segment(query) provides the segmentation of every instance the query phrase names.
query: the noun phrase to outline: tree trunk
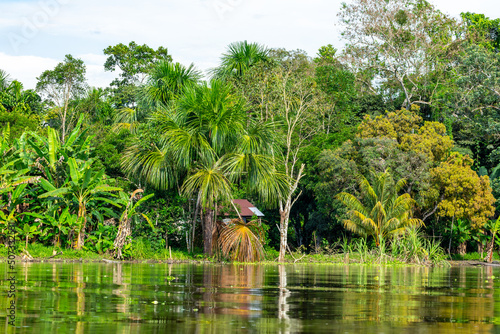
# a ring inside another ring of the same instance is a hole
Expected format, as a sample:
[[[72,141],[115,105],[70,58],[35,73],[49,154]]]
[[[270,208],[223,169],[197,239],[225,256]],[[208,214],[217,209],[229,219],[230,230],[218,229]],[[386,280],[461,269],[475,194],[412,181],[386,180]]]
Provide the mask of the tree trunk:
[[[81,229],[79,229],[77,237],[76,245],[75,249],[80,250],[83,245],[84,245],[84,241],[86,225],[86,218],[83,218],[83,225]]]
[[[83,202],[80,202],[79,205],[78,218],[81,222],[83,219],[82,226],[78,231],[77,239],[75,247],[75,249],[80,250],[81,248],[84,244],[84,240],[86,225],[86,217],[85,206]]]
[[[56,247],[60,247],[60,236],[61,232],[60,229],[56,236],[54,242],[54,246]]]
[[[486,258],[488,263],[490,263],[492,262],[493,252],[495,242],[494,241],[495,237],[495,233],[492,237],[492,238],[488,244],[487,243],[486,252]]]
[[[449,255],[451,255],[451,246],[453,233],[454,221],[454,214],[452,218],[452,223],[450,233],[450,237],[448,251]]]
[[[289,218],[289,210],[288,212],[287,207],[286,205],[284,210],[280,210],[280,249],[278,261],[280,262],[284,262],[285,261],[285,257],[287,245],[287,237]]]
[[[291,209],[294,204],[301,194],[301,191],[293,200],[292,198],[293,194],[297,188],[299,182],[303,175],[303,171],[305,166],[306,165],[302,164],[294,181],[294,182],[290,188],[288,194],[284,203],[280,199],[280,210],[279,208],[280,216],[280,252],[278,262],[284,262],[287,245],[287,238],[289,219]]]
[[[466,246],[467,244],[465,240],[464,242],[460,243],[458,249],[458,253],[461,255],[465,255],[466,253]]]
[[[212,209],[206,208],[204,211],[204,220],[203,218],[204,224],[203,232],[204,242],[204,253],[209,256],[212,256],[213,252],[213,236],[215,229],[214,213]]]
[[[201,215],[200,211],[201,201],[200,197],[198,197],[196,202],[194,215],[192,227],[190,243],[188,247],[188,252],[189,250],[192,254],[194,251],[194,246],[195,234],[197,217],[200,212],[200,217]]]
[[[126,217],[125,218],[119,225],[118,232],[116,238],[114,242],[114,247],[115,257],[122,259],[123,257],[122,252],[123,246],[124,246],[127,239],[131,234],[131,232],[130,219]]]

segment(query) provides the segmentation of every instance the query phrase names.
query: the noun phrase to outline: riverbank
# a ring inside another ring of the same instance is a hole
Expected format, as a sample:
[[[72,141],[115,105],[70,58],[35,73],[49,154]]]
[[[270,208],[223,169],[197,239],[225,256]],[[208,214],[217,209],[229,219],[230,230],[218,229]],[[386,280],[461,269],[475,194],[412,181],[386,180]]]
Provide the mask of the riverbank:
[[[27,250],[21,250],[16,256],[16,261],[25,262],[74,263],[178,263],[230,263],[215,257],[206,257],[203,253],[191,254],[184,251],[171,249],[158,252],[137,252],[134,258],[122,260],[115,260],[110,253],[100,254],[85,250],[63,249],[43,246],[38,244],[30,244]],[[412,265],[423,266],[476,266],[481,265],[500,266],[500,262],[496,261],[490,264],[480,260],[480,255],[476,253],[469,254],[466,259],[455,259],[449,260],[444,258],[437,262],[432,262],[425,258],[402,259],[386,254],[380,255],[373,251],[371,252],[356,252],[323,254],[325,253],[309,254],[293,253],[286,256],[286,264],[315,264],[346,265],[350,264],[359,265],[377,265],[400,266]],[[277,264],[277,252],[272,250],[267,252],[265,259],[258,264]],[[0,251],[0,261],[7,261],[7,250],[3,248]]]
[[[15,261],[26,263],[98,263],[121,264],[147,263],[152,264],[180,264],[184,263],[199,264],[227,264],[229,263],[250,265],[261,264],[266,265],[273,264],[281,264],[276,261],[264,261],[256,263],[245,263],[221,261],[210,259],[194,260],[196,259],[186,259],[182,260],[176,259],[161,260],[151,259],[119,260],[108,258],[95,258],[91,259],[87,258],[36,258],[28,259],[20,257],[16,257]],[[398,266],[431,266],[428,264],[417,265],[412,263],[395,263],[391,262],[381,263],[371,263],[352,262],[348,263],[344,262],[318,262],[305,258],[305,261],[295,262],[287,257],[285,265],[296,264],[327,265],[375,265]],[[478,266],[485,266],[500,267],[500,261],[493,261],[491,264],[483,261],[457,260],[451,260],[440,266],[458,267],[465,266],[469,267]],[[9,259],[5,257],[0,257],[0,262],[5,262]]]

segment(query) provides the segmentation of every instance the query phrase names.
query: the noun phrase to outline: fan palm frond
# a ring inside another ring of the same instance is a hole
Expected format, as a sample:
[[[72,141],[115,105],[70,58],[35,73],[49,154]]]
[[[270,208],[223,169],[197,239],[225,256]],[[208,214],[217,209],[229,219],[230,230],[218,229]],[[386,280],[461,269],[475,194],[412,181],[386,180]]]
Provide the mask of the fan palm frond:
[[[269,50],[264,46],[257,43],[249,43],[245,41],[231,43],[228,47],[226,53],[223,54],[220,66],[210,71],[212,76],[215,78],[224,79],[228,79],[234,77],[241,77],[249,68],[262,61],[267,61],[269,58]]]
[[[262,260],[264,257],[264,249],[262,244],[260,241],[260,235],[262,235],[262,228],[254,222],[245,223],[239,219],[233,219],[228,224],[223,226],[222,231],[219,237],[219,242],[223,255],[235,261],[246,262],[253,262]]]

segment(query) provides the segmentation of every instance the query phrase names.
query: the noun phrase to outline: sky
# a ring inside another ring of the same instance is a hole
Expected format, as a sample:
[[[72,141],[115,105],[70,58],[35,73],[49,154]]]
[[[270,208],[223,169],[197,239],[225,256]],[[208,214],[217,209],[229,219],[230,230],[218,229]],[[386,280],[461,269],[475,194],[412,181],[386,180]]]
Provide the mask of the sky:
[[[117,73],[104,71],[105,56],[102,51],[109,46],[134,41],[138,44],[146,44],[156,49],[160,46],[167,47],[174,61],[187,65],[194,63],[199,70],[205,71],[218,65],[220,56],[224,53],[228,44],[237,41],[257,42],[268,47],[305,50],[312,57],[322,45],[332,44],[340,50],[343,45],[337,23],[337,16],[342,0],[134,0],[0,0],[0,68],[9,73],[11,78],[21,81],[26,89],[34,88],[38,77],[44,70],[53,69],[68,53],[83,60],[87,67],[87,78],[90,86],[107,87]],[[446,14],[456,17],[462,12],[484,13],[491,18],[500,18],[500,0],[429,0],[432,4]]]

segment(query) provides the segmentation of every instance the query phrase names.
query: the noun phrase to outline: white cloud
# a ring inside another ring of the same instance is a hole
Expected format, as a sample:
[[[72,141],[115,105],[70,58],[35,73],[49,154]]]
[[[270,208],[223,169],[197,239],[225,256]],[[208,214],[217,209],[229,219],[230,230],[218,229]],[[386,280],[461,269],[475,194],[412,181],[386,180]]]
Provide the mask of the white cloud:
[[[43,71],[52,69],[63,59],[56,59],[34,56],[13,56],[0,52],[0,68],[4,70],[9,74],[11,78],[19,81],[23,83],[25,89],[34,89],[37,82],[36,78],[43,73]],[[87,71],[86,75],[88,83],[90,86],[104,87],[108,86],[117,73],[104,72],[103,65],[106,58],[104,55],[85,54],[74,56],[85,61]]]
[[[40,75],[44,71],[52,68],[57,65],[57,60],[34,56],[13,56],[0,52],[0,67],[8,73],[11,77],[11,78],[22,82],[26,89],[35,88],[36,84],[36,77]]]

